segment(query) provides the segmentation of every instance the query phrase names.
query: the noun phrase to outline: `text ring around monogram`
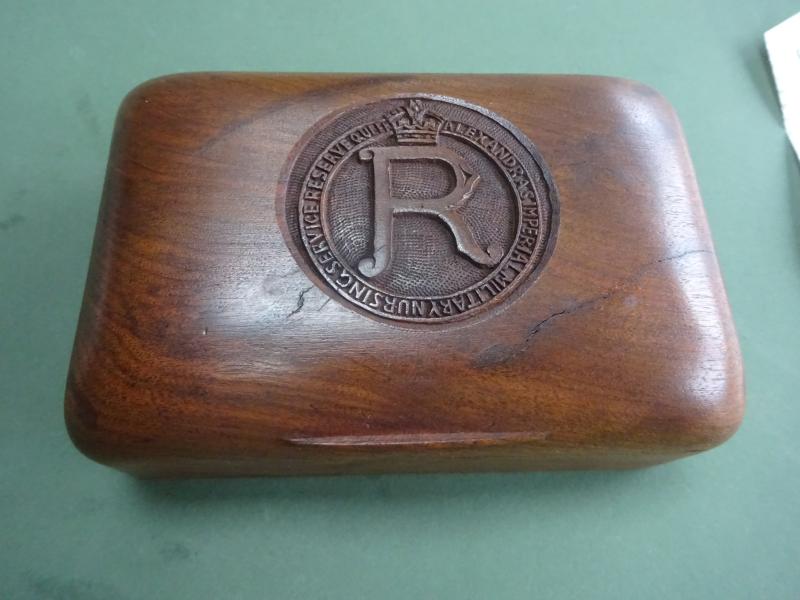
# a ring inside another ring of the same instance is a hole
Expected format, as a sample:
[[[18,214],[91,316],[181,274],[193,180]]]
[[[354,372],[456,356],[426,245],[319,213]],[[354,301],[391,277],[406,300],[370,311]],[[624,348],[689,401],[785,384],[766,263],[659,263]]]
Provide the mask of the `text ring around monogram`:
[[[330,287],[348,303],[383,319],[422,323],[445,323],[477,314],[504,301],[542,265],[554,242],[558,204],[549,173],[532,143],[508,122],[484,109],[453,99],[422,94],[378,101],[346,111],[309,136],[290,169],[284,205],[292,242]]]

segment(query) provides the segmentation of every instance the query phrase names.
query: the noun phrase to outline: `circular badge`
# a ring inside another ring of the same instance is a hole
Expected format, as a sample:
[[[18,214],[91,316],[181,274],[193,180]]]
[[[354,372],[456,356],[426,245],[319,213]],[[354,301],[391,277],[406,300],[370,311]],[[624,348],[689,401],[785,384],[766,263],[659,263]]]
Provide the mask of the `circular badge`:
[[[510,123],[483,108],[452,98],[419,94],[381,100],[351,109],[325,120],[304,137],[285,172],[284,197],[280,199],[286,228],[299,253],[336,295],[352,306],[386,320],[422,323],[444,323],[466,318],[500,305],[533,280],[554,246],[559,202],[548,171],[534,145]]]

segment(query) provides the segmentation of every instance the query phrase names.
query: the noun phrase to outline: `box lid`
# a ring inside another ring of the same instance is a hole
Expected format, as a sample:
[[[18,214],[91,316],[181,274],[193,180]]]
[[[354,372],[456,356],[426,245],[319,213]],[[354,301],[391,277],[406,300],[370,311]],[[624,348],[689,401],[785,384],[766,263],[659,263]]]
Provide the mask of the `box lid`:
[[[737,340],[688,152],[676,114],[662,96],[639,83],[600,77],[536,76],[184,74],[149,81],[128,94],[118,115],[89,275],[67,386],[66,421],[76,445],[98,461],[142,475],[234,475],[454,470],[633,467],[661,462],[713,447],[735,432],[743,411],[742,369]]]

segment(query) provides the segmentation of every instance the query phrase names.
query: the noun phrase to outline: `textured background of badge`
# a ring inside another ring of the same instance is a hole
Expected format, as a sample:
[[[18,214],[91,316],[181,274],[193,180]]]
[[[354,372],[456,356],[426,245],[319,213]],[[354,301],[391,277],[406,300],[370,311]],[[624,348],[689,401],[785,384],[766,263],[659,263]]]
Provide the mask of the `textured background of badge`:
[[[800,593],[797,540],[800,535],[800,440],[797,435],[800,346],[800,173],[785,134],[760,34],[797,11],[797,2],[630,2],[617,3],[454,2],[261,4],[239,1],[223,3],[7,2],[0,22],[4,89],[0,130],[5,151],[0,165],[0,447],[2,454],[0,501],[0,595],[10,598],[411,598],[796,598]],[[84,460],[68,443],[61,414],[63,384],[89,252],[114,112],[125,91],[150,76],[182,70],[235,68],[257,70],[568,72],[611,74],[638,79],[661,90],[678,109],[688,137],[745,355],[749,411],[741,431],[725,447],[698,457],[639,472],[405,477],[263,481],[140,483]]]

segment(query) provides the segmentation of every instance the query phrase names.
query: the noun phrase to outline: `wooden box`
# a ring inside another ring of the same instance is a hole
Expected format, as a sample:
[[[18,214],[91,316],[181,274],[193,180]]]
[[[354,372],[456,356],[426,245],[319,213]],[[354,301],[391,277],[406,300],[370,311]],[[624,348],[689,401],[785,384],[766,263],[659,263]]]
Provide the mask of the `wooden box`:
[[[637,467],[666,461],[714,447],[735,432],[743,413],[742,365],[737,340],[692,167],[677,116],[660,94],[638,83],[610,78],[564,76],[338,75],[296,74],[184,74],[149,81],[129,93],[119,112],[66,394],[66,422],[75,445],[95,460],[145,477]]]

